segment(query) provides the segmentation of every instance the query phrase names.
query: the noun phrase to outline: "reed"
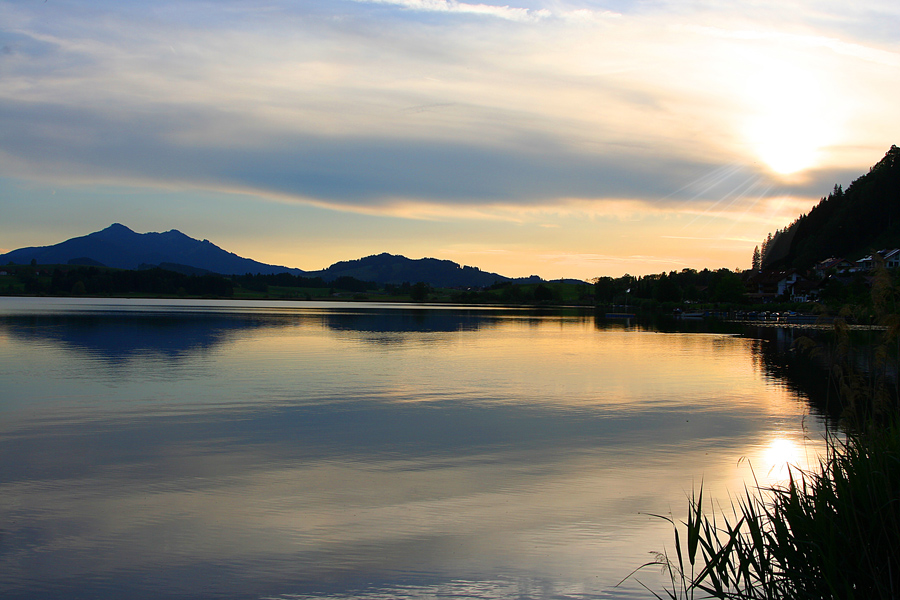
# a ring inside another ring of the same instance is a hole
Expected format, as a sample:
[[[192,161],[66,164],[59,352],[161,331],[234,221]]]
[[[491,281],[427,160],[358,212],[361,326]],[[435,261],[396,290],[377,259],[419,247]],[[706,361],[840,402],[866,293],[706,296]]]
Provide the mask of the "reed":
[[[672,584],[660,594],[650,590],[657,598],[683,599],[706,598],[751,599],[883,599],[900,597],[900,428],[894,423],[870,432],[828,439],[828,454],[814,471],[805,472],[794,468],[786,485],[744,490],[744,494],[732,502],[730,514],[708,510],[701,490],[691,495],[687,520],[679,523],[666,516],[676,529],[674,555],[663,554],[647,565],[662,565]]]
[[[843,434],[830,433],[826,441],[827,452],[816,468],[806,471],[791,467],[786,485],[746,488],[725,511],[706,505],[702,488],[690,495],[686,522],[663,517],[674,525],[674,554],[662,553],[644,567],[660,565],[669,576],[670,586],[660,594],[649,589],[657,599],[692,600],[697,598],[746,599],[806,599],[875,600],[900,598],[900,286],[882,264],[875,270],[870,304],[863,308],[883,329],[876,343],[862,347],[871,349],[867,370],[859,370],[858,350],[852,342],[846,319],[853,316],[853,307],[844,307],[834,320],[835,346],[826,350],[831,359],[829,382],[841,407]],[[812,354],[824,350],[809,340],[801,340],[800,349]]]

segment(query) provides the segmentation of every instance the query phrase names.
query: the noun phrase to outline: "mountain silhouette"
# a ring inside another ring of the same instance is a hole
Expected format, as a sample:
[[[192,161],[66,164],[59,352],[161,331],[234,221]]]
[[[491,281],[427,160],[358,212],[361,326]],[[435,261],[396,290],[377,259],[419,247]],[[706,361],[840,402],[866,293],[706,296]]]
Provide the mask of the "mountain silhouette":
[[[21,248],[0,256],[0,264],[26,264],[34,260],[39,264],[84,264],[88,260],[110,267],[133,270],[147,266],[168,263],[187,266],[225,275],[252,273],[270,274],[288,272],[297,275],[304,274],[302,270],[261,263],[226,251],[206,240],[199,241],[176,230],[159,233],[154,232],[139,234],[121,224],[115,223],[104,229],[81,237],[73,238],[52,246]]]
[[[207,240],[196,240],[174,229],[163,233],[137,233],[122,224],[115,223],[100,231],[49,246],[21,248],[0,256],[0,264],[28,264],[33,260],[40,264],[94,265],[133,270],[159,267],[190,275],[197,275],[209,272],[227,275],[288,273],[332,281],[340,277],[347,277],[384,284],[397,284],[423,282],[436,287],[485,287],[500,282],[541,282],[539,277],[514,279],[450,261],[432,258],[410,259],[404,256],[384,253],[353,260],[338,262],[323,270],[309,271],[262,263],[226,251]]]
[[[405,282],[424,282],[437,287],[486,287],[499,282],[510,281],[510,278],[494,273],[486,272],[471,266],[463,266],[451,261],[432,258],[410,259],[404,256],[384,253],[354,260],[338,262],[323,270],[307,273],[312,276],[320,276],[327,281],[346,276],[364,281],[374,281],[381,284],[401,284]]]

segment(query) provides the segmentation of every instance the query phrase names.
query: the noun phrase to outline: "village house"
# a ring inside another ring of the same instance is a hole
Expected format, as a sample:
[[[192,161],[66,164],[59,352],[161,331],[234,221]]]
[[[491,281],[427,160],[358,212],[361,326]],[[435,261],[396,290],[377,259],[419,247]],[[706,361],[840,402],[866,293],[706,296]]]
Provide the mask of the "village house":
[[[814,298],[819,287],[795,269],[790,269],[785,271],[761,271],[753,274],[748,280],[748,297],[759,302],[771,302],[782,297],[787,297],[794,301],[808,301]]]
[[[876,255],[880,257],[884,264],[885,268],[892,269],[900,267],[900,249],[895,249],[889,250],[881,250],[860,259],[856,262],[856,270],[866,272],[873,270],[877,264]]]
[[[819,262],[814,267],[815,276],[819,279],[823,279],[830,274],[842,274],[850,271],[855,267],[855,263],[845,259],[832,257]]]

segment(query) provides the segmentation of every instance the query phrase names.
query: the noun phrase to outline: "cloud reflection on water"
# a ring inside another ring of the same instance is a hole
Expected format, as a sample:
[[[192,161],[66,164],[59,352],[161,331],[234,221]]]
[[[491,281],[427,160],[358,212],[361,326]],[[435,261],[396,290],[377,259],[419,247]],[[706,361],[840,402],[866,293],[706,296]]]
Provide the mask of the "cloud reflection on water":
[[[758,342],[725,335],[671,335],[638,330],[599,329],[593,319],[450,311],[398,312],[383,320],[359,308],[335,308],[336,313],[319,310],[95,319],[53,317],[0,319],[0,368],[10,396],[0,404],[4,417],[0,430],[0,582],[0,590],[9,598],[94,597],[158,597],[161,590],[173,597],[378,597],[395,592],[426,599],[442,591],[505,598],[513,585],[526,597],[630,597],[637,588],[611,587],[670,538],[666,524],[647,515],[680,510],[687,489],[702,479],[711,494],[723,497],[747,480],[748,466],[736,466],[774,432],[789,440],[806,410],[795,395],[767,380],[751,359]]]

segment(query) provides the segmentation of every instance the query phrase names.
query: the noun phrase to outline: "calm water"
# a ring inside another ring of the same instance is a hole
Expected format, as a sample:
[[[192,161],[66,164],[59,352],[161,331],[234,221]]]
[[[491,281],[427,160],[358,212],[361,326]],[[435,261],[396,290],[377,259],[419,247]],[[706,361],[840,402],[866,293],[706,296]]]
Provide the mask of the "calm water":
[[[822,423],[796,393],[764,371],[761,341],[728,335],[659,333],[621,324],[598,324],[592,316],[536,315],[528,312],[347,304],[25,299],[0,297],[0,598],[625,598],[650,596],[633,581],[615,585],[655,551],[671,548],[672,531],[656,514],[683,515],[691,488],[700,485],[724,501],[755,474],[762,484],[782,478],[784,460],[805,465],[821,447]],[[660,573],[647,569],[640,580],[656,588]]]

